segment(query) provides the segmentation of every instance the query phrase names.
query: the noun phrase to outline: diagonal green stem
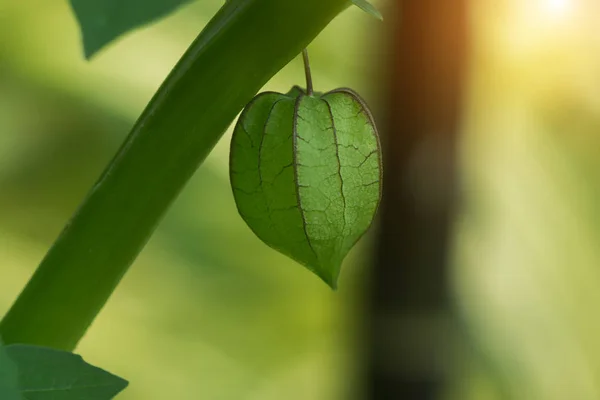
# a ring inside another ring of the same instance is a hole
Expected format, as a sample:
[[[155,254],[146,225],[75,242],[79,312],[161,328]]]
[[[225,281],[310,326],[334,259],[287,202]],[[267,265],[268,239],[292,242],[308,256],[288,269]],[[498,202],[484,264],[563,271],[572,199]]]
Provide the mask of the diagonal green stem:
[[[166,210],[242,108],[267,81],[300,52],[339,13],[348,5],[347,0],[246,0],[227,2],[197,38],[163,84],[137,122],[123,145],[48,253],[26,287],[0,324],[0,334],[6,343],[28,343],[68,350],[74,349],[150,236]]]

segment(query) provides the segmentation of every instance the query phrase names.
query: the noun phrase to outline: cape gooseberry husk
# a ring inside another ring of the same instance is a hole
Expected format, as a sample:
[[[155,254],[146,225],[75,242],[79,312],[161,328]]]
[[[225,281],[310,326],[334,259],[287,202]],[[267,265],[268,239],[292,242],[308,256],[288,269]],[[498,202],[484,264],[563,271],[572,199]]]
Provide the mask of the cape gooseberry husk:
[[[374,121],[368,108],[356,93],[348,89],[338,89],[324,94],[316,93],[308,95],[298,87],[294,87],[288,94],[269,92],[259,94],[246,106],[237,123],[232,137],[230,157],[230,179],[239,213],[255,234],[266,244],[300,263],[319,276],[332,288],[336,288],[342,262],[349,251],[371,225],[380,201],[382,169],[380,144]]]

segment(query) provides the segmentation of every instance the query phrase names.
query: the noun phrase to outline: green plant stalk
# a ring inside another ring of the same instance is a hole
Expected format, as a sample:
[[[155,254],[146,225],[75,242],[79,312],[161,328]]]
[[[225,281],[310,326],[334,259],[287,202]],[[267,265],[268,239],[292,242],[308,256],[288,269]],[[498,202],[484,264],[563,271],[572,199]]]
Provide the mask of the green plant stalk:
[[[227,2],[200,34],[170,74],[142,114],[122,146],[47,254],[29,282],[0,324],[0,335],[6,343],[23,343],[41,345],[70,351],[74,349],[152,233],[166,210],[220,138],[237,114],[269,79],[304,49],[330,21],[348,6],[347,0],[246,0]]]

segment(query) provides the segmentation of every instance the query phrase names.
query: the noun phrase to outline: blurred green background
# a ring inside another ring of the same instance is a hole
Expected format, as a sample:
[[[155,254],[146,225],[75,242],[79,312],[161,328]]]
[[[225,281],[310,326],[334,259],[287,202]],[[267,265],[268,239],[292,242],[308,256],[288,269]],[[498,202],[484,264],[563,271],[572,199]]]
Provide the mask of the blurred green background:
[[[515,0],[471,1],[473,45],[469,94],[465,108],[464,136],[461,144],[464,188],[462,212],[455,230],[455,285],[458,302],[467,319],[470,331],[498,387],[503,388],[505,398],[554,400],[563,399],[600,399],[600,290],[600,130],[600,42],[598,34],[600,2],[585,0],[535,0],[526,2]]]
[[[459,399],[600,399],[600,290],[600,73],[600,6],[591,0],[472,0],[471,7],[472,48],[468,93],[464,106],[461,152],[463,200],[455,228],[453,288],[468,350],[457,360],[456,389],[447,397]],[[188,185],[77,350],[88,360],[130,380],[131,385],[119,399],[342,399],[360,397],[362,340],[363,288],[368,278],[370,236],[365,239],[346,262],[336,294],[306,270],[264,246],[238,217],[227,178],[229,132]],[[124,37],[89,62],[83,60],[76,22],[65,0],[0,1],[0,314],[7,310],[61,229],[119,146],[143,108],[182,53],[222,2],[214,0],[196,1],[163,21]],[[335,20],[310,48],[317,91],[347,85],[364,94],[375,109],[380,105],[374,89],[381,76],[367,55],[386,43],[380,23],[352,8]],[[303,82],[302,64],[297,58],[270,82],[267,89],[283,91]]]

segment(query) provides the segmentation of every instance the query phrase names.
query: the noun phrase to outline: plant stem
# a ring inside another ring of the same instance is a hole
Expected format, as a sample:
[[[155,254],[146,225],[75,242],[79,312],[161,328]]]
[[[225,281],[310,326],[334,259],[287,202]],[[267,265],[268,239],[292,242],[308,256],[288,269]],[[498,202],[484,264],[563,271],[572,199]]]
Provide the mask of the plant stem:
[[[309,59],[307,50],[305,47],[302,52],[306,79],[307,91],[307,95],[312,96],[313,94],[313,86],[312,77]]]
[[[149,238],[167,209],[243,107],[269,79],[306,47],[331,20],[348,5],[347,0],[247,0],[227,2],[209,23],[175,67],[144,111],[120,149],[46,256],[21,294],[0,324],[0,335],[6,343],[27,343],[67,350],[73,350]],[[265,21],[279,21],[271,25]]]

